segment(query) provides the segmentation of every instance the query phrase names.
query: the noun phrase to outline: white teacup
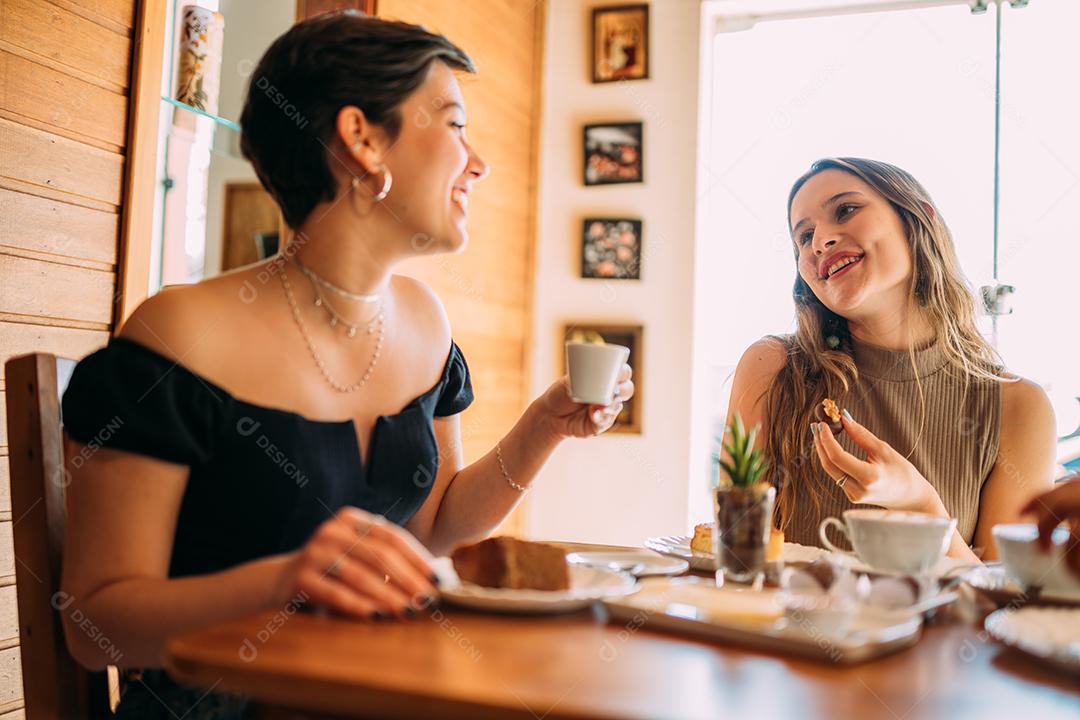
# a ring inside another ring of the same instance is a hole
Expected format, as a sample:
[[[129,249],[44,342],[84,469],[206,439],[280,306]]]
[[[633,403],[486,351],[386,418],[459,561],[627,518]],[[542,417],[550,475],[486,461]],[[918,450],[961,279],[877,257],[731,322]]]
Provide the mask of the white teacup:
[[[834,517],[826,518],[819,527],[819,536],[826,548],[834,552],[857,556],[863,562],[875,569],[906,574],[922,574],[933,568],[944,556],[957,522],[955,518],[944,518],[923,513],[872,509],[854,509],[843,512],[844,523]],[[845,536],[854,548],[854,552],[837,547],[828,539],[826,531],[833,524]]]
[[[1064,560],[1064,552],[1069,540],[1069,531],[1067,527],[1057,527],[1051,535],[1051,548],[1046,553],[1040,549],[1037,542],[1038,530],[1034,524],[997,524],[992,530],[999,555],[1007,575],[1024,589],[1037,585],[1047,592],[1074,595],[1080,595],[1080,579],[1071,573]]]
[[[567,365],[570,378],[570,389],[571,397],[575,402],[599,405],[608,405],[612,403],[619,372],[629,356],[630,350],[624,346],[610,344],[566,342]]]

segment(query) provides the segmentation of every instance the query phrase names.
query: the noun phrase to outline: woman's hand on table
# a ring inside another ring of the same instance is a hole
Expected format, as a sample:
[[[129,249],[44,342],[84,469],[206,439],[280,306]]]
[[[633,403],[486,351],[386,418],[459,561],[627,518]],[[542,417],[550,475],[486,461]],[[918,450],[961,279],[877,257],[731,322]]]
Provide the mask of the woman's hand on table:
[[[1072,572],[1080,578],[1080,538],[1076,535],[1080,527],[1080,475],[1061,484],[1056,488],[1033,499],[1023,508],[1022,513],[1032,513],[1036,515],[1039,534],[1039,543],[1044,551],[1049,550],[1051,543],[1051,534],[1056,527],[1064,521],[1069,521],[1073,531],[1073,535],[1065,553],[1066,562]]]
[[[858,423],[845,411],[841,422],[854,443],[866,452],[867,460],[861,460],[845,450],[837,441],[827,423],[812,423],[813,443],[825,472],[838,483],[851,502],[875,505],[889,509],[922,512],[938,515],[947,515],[939,495],[926,479],[910,462],[887,443],[878,438]]]
[[[571,400],[569,377],[565,376],[552,385],[538,398],[537,403],[553,433],[560,437],[573,437],[580,438],[597,436],[609,429],[623,408],[624,403],[634,395],[631,365],[624,364],[618,376],[614,396],[608,405],[581,404]]]
[[[302,600],[349,616],[375,620],[413,616],[431,604],[436,595],[435,576],[431,567],[431,555],[406,531],[383,518],[353,507],[343,507],[319,527],[305,545],[289,558],[276,597],[291,599],[303,594]]]

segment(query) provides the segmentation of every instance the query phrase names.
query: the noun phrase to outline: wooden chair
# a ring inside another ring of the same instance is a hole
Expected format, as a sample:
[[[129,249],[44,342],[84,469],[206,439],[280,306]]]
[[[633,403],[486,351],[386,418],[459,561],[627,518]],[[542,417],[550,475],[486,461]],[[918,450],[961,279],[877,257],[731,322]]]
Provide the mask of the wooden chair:
[[[110,683],[106,673],[85,671],[68,653],[61,624],[61,613],[66,606],[59,590],[66,515],[66,490],[69,476],[65,468],[60,399],[76,363],[46,354],[30,354],[11,359],[5,364],[11,488],[14,544],[22,668],[26,717],[32,720],[39,718],[101,718],[111,716]]]

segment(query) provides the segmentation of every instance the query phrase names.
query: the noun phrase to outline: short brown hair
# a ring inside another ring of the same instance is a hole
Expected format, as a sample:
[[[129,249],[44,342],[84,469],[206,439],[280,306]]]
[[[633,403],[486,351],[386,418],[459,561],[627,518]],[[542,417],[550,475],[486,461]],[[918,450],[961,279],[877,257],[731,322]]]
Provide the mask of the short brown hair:
[[[431,64],[438,59],[457,71],[476,72],[472,60],[448,39],[416,25],[377,19],[352,10],[324,14],[302,21],[279,37],[264,54],[252,75],[240,121],[242,127],[241,148],[245,158],[251,162],[263,186],[274,196],[291,228],[300,225],[319,202],[332,200],[337,190],[328,154],[339,110],[349,104],[360,108],[368,119],[396,138],[401,128],[400,104],[425,81]]]

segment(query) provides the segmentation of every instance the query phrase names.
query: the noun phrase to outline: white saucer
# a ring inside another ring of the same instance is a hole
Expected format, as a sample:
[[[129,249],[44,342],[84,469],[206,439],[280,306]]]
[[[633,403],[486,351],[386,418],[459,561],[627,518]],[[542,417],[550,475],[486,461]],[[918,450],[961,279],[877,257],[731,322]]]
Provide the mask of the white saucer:
[[[1057,592],[1041,590],[1037,593],[1033,592],[1026,593],[1009,575],[1004,567],[999,563],[992,563],[967,574],[966,582],[978,590],[988,593],[996,593],[1003,598],[1008,597],[1008,601],[1017,604],[1024,604],[1028,602],[1034,605],[1042,603],[1049,603],[1074,606],[1080,608],[1080,593]]]
[[[925,573],[925,577],[936,579],[948,578],[960,572],[971,572],[980,568],[981,564],[965,561],[944,555],[930,570]],[[915,576],[915,573],[903,573],[879,569],[864,563],[855,556],[837,553],[830,553],[835,558],[840,558],[842,562],[846,562],[848,566],[853,572],[900,576]]]
[[[449,559],[438,558],[433,565],[440,578],[440,596],[446,603],[471,609],[516,614],[550,614],[568,612],[586,608],[602,598],[623,596],[636,591],[636,580],[627,573],[578,565],[569,565],[570,588],[566,590],[552,591],[521,589],[489,588],[460,581]]]
[[[662,536],[647,539],[644,543],[645,547],[661,554],[687,560],[692,569],[707,572],[713,572],[717,570],[717,564],[715,555],[710,553],[704,553],[692,550],[689,536]],[[781,558],[785,562],[811,562],[831,554],[826,550],[819,548],[785,541]]]
[[[1004,608],[992,613],[986,618],[984,625],[988,633],[999,641],[1067,672],[1080,676],[1080,609],[1048,607],[1025,607],[1020,609]]]
[[[688,561],[647,550],[626,550],[624,551],[590,552],[575,552],[567,555],[567,562],[573,565],[580,565],[597,568],[627,572],[637,577],[678,575],[686,571],[689,567]]]

